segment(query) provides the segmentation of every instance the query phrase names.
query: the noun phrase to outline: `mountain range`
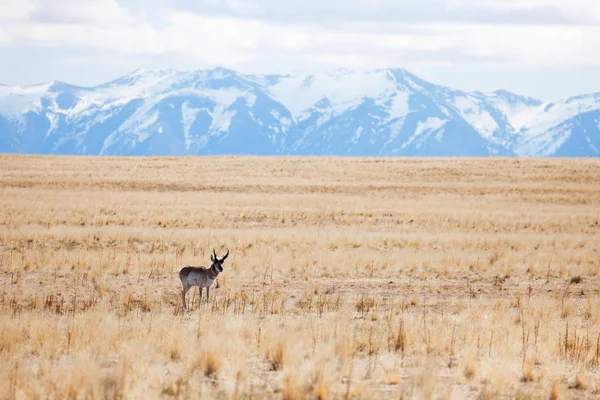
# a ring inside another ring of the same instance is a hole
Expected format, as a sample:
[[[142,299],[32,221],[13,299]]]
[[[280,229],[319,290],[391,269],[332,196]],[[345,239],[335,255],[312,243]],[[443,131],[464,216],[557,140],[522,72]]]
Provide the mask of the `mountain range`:
[[[209,70],[183,71],[155,69],[140,69],[118,79],[93,87],[83,87],[57,82],[25,86],[0,85],[0,153],[106,155],[209,155],[232,154],[269,155],[427,156],[529,156],[598,157],[600,153],[600,93],[582,95],[555,102],[546,102],[501,90],[489,93],[460,91],[428,82],[403,69],[383,69],[360,71],[342,69],[312,74],[276,75],[258,75],[242,74],[223,67]]]

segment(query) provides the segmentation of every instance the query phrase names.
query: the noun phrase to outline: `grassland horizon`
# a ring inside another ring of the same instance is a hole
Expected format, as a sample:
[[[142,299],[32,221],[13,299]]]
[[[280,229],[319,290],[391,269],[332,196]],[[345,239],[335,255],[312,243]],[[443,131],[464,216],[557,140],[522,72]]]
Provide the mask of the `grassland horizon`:
[[[284,157],[117,157],[0,155],[0,376],[0,398],[286,398],[378,398],[472,398],[571,399],[600,397],[600,159]],[[192,311],[183,313],[178,270],[187,265],[210,265],[210,251],[231,250],[209,304],[198,304],[198,291],[190,290],[187,299]]]

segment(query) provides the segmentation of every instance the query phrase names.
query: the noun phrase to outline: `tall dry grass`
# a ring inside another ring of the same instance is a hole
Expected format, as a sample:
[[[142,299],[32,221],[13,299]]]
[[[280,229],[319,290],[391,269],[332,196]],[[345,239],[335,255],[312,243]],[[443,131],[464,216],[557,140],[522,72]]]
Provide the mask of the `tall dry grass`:
[[[0,376],[1,398],[155,398],[159,397],[248,398],[589,398],[600,396],[600,279],[600,162],[594,160],[261,158],[244,157],[130,158],[0,156]],[[232,250],[209,304],[198,304],[197,290],[187,296],[193,311],[183,315],[177,271],[184,265],[207,265],[211,248]]]

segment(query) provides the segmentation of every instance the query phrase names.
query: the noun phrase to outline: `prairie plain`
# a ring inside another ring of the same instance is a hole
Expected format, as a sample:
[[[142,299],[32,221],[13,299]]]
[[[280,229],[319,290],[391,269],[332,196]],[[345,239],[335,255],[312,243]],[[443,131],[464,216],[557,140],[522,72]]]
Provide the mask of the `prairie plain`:
[[[297,398],[557,399],[600,398],[600,161],[587,159],[301,158],[218,157],[132,158],[29,156],[0,156],[0,363],[0,398],[25,398],[214,398],[218,399]],[[191,312],[183,313],[178,269],[187,265],[209,265],[212,248],[222,255],[227,247],[231,252],[208,303],[199,304],[197,288],[187,293]]]

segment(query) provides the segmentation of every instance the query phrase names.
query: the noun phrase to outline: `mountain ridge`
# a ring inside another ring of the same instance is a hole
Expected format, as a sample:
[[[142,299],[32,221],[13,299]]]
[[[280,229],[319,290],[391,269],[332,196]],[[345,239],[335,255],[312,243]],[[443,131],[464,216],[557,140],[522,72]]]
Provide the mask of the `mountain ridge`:
[[[338,69],[312,74],[242,74],[230,69],[218,67],[208,70],[140,69],[99,85],[87,87],[56,81],[25,86],[0,86],[0,152],[13,153],[129,155],[184,155],[207,154],[403,156],[547,156],[600,157],[600,92],[579,95],[555,102],[547,102],[501,89],[492,92],[462,91],[428,82],[402,68],[380,69],[361,71]]]

